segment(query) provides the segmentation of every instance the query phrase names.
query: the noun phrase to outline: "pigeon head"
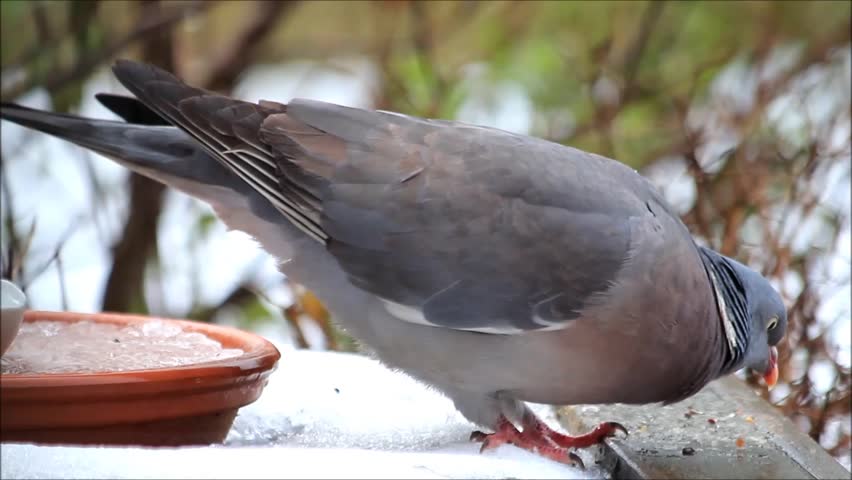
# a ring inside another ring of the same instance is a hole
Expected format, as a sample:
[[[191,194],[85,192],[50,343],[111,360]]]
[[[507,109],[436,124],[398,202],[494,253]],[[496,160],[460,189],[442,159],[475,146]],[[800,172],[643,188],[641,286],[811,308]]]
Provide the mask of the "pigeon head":
[[[779,294],[762,275],[733,259],[719,254],[712,250],[701,247],[702,257],[712,281],[726,339],[726,354],[721,374],[726,374],[744,367],[748,368],[762,375],[767,385],[771,387],[776,383],[778,376],[776,346],[786,334],[787,320],[786,309]]]

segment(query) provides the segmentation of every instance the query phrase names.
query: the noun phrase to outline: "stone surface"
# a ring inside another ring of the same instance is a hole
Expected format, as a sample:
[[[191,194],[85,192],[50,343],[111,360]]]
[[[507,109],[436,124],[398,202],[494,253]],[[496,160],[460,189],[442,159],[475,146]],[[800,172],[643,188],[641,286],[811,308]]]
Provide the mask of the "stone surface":
[[[604,448],[599,461],[615,478],[700,479],[752,478],[757,479],[846,479],[851,475],[815,442],[801,432],[789,421],[735,377],[731,376],[712,383],[696,395],[682,402],[667,406],[580,406],[559,408],[557,417],[570,433],[579,433],[592,428],[602,421],[619,421],[631,431],[628,439],[611,439]]]

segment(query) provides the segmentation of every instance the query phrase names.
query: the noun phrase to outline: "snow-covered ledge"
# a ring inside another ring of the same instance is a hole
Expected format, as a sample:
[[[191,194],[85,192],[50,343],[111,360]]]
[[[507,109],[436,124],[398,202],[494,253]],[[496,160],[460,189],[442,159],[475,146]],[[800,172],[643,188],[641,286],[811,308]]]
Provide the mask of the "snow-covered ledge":
[[[584,471],[558,464],[510,446],[479,454],[479,445],[468,441],[473,426],[457,413],[449,400],[400,373],[388,370],[377,362],[361,355],[297,350],[279,347],[283,356],[259,401],[240,410],[224,446],[155,449],[35,446],[3,443],[0,447],[0,471],[3,479],[60,478],[377,478],[605,478],[605,473],[589,455],[583,459],[592,467]],[[542,406],[538,409],[556,425],[555,410]]]
[[[400,373],[389,371],[373,360],[357,355],[282,349],[282,359],[261,399],[241,410],[224,446],[155,449],[39,446],[7,443],[0,445],[0,471],[5,478],[483,478],[847,478],[849,474],[813,442],[797,432],[795,427],[734,380],[719,381],[688,401],[665,408],[609,407],[578,407],[558,410],[538,405],[532,407],[552,423],[583,429],[602,419],[617,420],[632,430],[627,441],[615,440],[604,448],[581,452],[587,471],[558,464],[507,445],[480,455],[479,445],[467,441],[473,427],[456,412],[450,401]],[[738,435],[744,437],[744,448],[735,446]],[[693,448],[693,454],[684,456],[684,448]]]

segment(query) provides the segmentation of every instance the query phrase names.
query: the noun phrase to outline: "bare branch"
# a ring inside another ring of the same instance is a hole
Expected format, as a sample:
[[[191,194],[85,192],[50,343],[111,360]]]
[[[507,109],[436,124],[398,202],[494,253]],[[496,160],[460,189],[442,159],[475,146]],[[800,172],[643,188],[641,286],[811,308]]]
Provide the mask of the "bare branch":
[[[299,2],[293,1],[266,1],[259,2],[253,22],[245,28],[229,46],[225,53],[216,59],[205,84],[207,89],[223,92],[229,91],[245,68],[253,61],[256,48],[262,40],[272,29],[283,15],[293,10]]]
[[[53,73],[45,79],[29,77],[25,82],[14,85],[1,94],[5,101],[13,100],[39,85],[43,86],[47,91],[52,93],[65,86],[76,82],[90,75],[93,70],[105,61],[119,53],[126,47],[155,33],[169,29],[185,18],[198,13],[211,6],[211,2],[196,1],[176,12],[154,16],[142,19],[131,32],[98,51],[87,54],[79,59],[70,69],[60,72]]]
[[[643,13],[639,23],[639,29],[633,42],[631,43],[632,47],[625,58],[624,65],[624,75],[623,102],[627,103],[635,93],[635,80],[637,71],[651,35],[663,11],[666,2],[660,0],[652,0]]]

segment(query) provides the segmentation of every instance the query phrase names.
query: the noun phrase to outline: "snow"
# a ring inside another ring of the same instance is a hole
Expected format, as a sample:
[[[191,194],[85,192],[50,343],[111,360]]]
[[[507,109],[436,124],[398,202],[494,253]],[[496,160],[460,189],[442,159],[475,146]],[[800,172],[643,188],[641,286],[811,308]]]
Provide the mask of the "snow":
[[[31,447],[5,445],[2,452],[4,478],[139,478],[377,478],[579,478],[556,468],[538,468],[525,464],[523,458],[479,458],[451,453],[424,453],[386,452],[350,449],[301,449],[282,447],[256,448],[198,448],[158,450],[129,450],[53,447],[46,462],[44,447],[40,450]],[[7,457],[15,457],[18,461],[13,464]]]
[[[0,450],[0,470],[5,478],[434,478],[605,478],[605,472],[594,464],[596,449],[579,452],[588,467],[585,471],[556,463],[509,445],[479,454],[479,444],[468,442],[468,436],[475,427],[457,413],[448,399],[399,372],[389,370],[370,358],[352,354],[298,350],[284,347],[279,365],[260,399],[241,410],[224,445],[184,448],[69,447],[3,444]],[[533,404],[534,409],[553,426],[558,426],[551,408]]]

